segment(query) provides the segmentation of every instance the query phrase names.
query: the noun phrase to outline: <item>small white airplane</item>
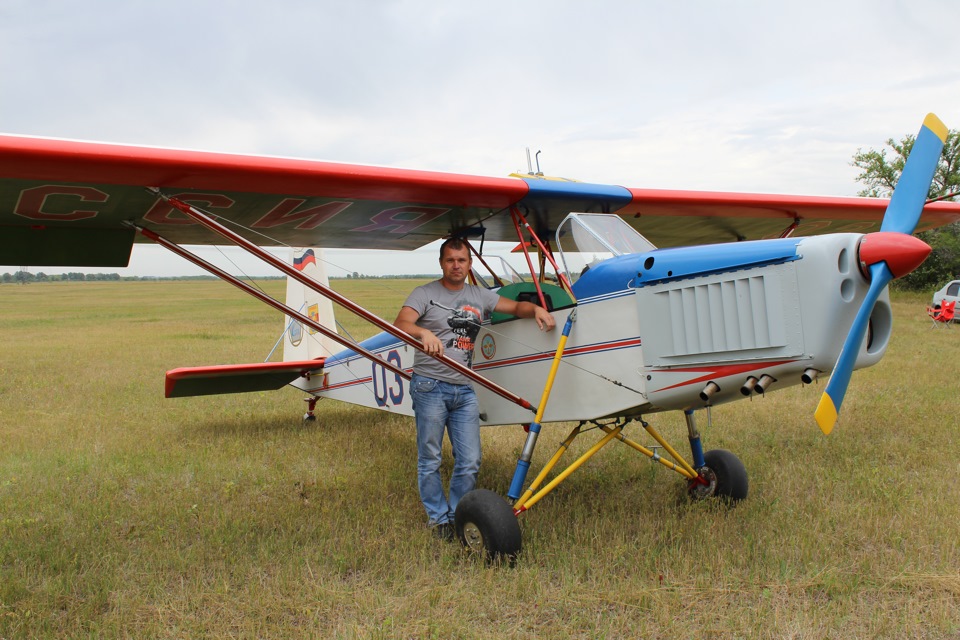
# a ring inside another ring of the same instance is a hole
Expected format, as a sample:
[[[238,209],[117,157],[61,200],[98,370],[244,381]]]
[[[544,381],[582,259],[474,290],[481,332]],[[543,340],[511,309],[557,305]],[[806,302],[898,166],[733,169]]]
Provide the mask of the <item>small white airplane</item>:
[[[475,242],[519,240],[531,272],[525,279],[476,251],[474,282],[509,297],[534,301],[553,312],[563,332],[541,333],[534,324],[496,316],[481,324],[465,323],[479,347],[472,371],[444,359],[477,382],[483,425],[524,424],[528,432],[506,500],[481,488],[462,499],[454,523],[461,543],[493,559],[513,560],[522,548],[518,518],[605,445],[618,440],[683,476],[693,498],[715,496],[734,503],[748,496],[748,476],[738,457],[725,450],[703,451],[695,411],[831,375],[814,416],[825,434],[834,428],[853,369],[874,365],[885,354],[892,328],[887,283],[919,266],[931,249],[911,233],[960,220],[960,203],[925,201],[948,129],[931,113],[925,120],[891,200],[634,189],[545,178],[534,173],[490,178],[265,157],[253,157],[0,135],[0,264],[47,266],[126,266],[134,241],[155,241],[286,314],[284,361],[169,370],[166,391],[168,397],[274,389],[290,384],[309,395],[311,416],[316,399],[327,398],[412,415],[408,381],[418,341],[330,289],[323,272],[321,247],[412,249],[454,234]],[[282,270],[288,276],[287,301],[283,304],[190,253],[182,244],[216,244],[226,238]],[[531,484],[525,481],[542,423],[577,422],[567,439]],[[672,447],[645,418],[664,410],[684,412],[690,444],[689,460]],[[376,324],[384,332],[357,345],[336,333],[332,301]],[[600,433],[600,441],[547,483],[547,478],[574,439],[591,430]],[[258,245],[313,247],[295,251],[291,263],[276,259]],[[649,448],[625,436],[625,428],[637,422],[657,444]],[[537,269],[527,248],[536,250]]]

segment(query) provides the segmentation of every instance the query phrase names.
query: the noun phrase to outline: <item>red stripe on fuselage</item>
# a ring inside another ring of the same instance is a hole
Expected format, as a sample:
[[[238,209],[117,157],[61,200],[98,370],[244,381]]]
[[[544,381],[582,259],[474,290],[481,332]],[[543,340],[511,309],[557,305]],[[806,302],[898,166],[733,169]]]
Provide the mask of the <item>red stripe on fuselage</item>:
[[[591,353],[641,346],[641,338],[632,338],[622,340],[572,348],[564,351],[564,357],[583,355]],[[545,360],[551,360],[556,352],[540,352],[540,353],[517,357],[486,363],[477,364],[474,370],[481,370],[511,366]]]
[[[699,367],[665,370],[661,372],[666,373],[707,372],[706,375],[691,379],[655,390],[655,392],[663,391],[710,380],[781,365],[787,363],[794,362],[794,360],[785,360],[781,361],[776,361],[735,365],[730,365],[718,367]]]

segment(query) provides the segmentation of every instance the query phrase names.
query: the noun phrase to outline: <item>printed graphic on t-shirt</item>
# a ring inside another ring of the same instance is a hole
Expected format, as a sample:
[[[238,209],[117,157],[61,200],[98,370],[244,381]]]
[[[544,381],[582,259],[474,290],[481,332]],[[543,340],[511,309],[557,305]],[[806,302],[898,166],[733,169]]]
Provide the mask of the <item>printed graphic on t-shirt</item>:
[[[472,364],[474,341],[478,334],[481,326],[482,314],[480,310],[470,305],[463,305],[453,311],[447,319],[447,324],[455,334],[444,347],[448,349],[454,349],[464,352],[466,364],[469,368]]]

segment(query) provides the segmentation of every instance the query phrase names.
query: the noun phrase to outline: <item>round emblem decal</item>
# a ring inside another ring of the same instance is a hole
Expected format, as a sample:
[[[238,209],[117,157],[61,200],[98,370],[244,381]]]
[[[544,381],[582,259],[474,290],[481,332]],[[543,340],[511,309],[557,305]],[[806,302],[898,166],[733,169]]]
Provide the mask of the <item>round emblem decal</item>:
[[[496,344],[493,335],[488,333],[481,339],[481,352],[485,359],[489,359],[493,358],[496,352]]]
[[[303,336],[302,325],[298,322],[290,322],[288,330],[288,337],[291,345],[295,347],[300,344]]]

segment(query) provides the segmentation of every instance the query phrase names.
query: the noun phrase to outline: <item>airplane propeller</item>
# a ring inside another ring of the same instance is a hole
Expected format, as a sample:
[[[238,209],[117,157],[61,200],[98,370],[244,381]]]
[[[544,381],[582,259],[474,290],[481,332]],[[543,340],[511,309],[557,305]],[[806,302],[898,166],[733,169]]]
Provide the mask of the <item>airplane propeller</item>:
[[[829,434],[835,425],[874,306],[881,293],[891,280],[909,273],[922,263],[931,250],[929,246],[911,235],[918,224],[948,132],[947,128],[937,116],[931,113],[925,118],[884,215],[880,232],[865,235],[861,240],[858,255],[864,275],[869,277],[870,286],[845,340],[832,374],[815,412],[815,418],[823,434]]]

